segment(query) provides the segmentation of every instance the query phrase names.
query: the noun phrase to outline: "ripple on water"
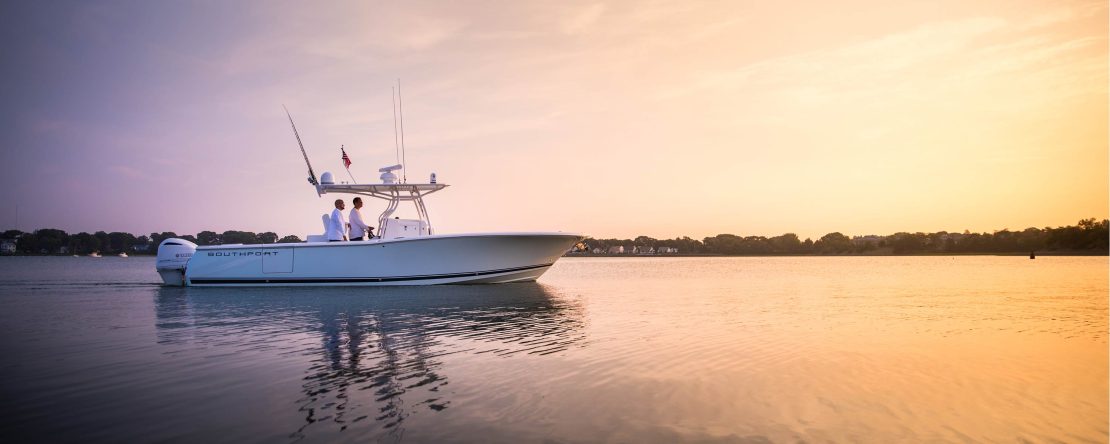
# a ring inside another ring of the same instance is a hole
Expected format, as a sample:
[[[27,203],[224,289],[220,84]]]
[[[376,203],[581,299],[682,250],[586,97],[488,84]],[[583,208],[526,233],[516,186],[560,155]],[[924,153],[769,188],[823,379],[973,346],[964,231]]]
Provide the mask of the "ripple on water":
[[[1101,441],[1107,432],[1107,266],[1104,258],[1045,258],[1032,261],[1003,257],[919,258],[710,258],[562,260],[537,284],[462,287],[360,288],[189,289],[157,287],[151,263],[50,258],[0,258],[0,369],[7,436],[117,442],[122,437],[147,441],[487,441],[772,442],[795,441]]]

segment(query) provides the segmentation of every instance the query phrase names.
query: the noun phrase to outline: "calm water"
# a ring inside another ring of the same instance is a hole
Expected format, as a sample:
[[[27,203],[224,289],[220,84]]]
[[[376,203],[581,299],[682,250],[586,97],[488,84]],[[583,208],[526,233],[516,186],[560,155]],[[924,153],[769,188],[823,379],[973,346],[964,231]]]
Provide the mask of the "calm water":
[[[1107,442],[1108,426],[1108,263],[1106,257],[978,257],[563,259],[536,284],[359,289],[187,289],[158,287],[152,258],[5,258],[0,258],[0,438],[5,441],[352,442],[817,442],[1022,441]]]

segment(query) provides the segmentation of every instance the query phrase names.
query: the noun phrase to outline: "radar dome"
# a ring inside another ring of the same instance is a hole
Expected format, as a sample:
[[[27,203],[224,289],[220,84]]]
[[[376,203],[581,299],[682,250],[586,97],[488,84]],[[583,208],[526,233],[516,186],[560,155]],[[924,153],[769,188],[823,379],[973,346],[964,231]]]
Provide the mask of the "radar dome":
[[[394,184],[397,180],[397,176],[391,171],[387,171],[381,174],[380,178],[383,184]]]
[[[324,172],[320,177],[320,183],[323,185],[335,184],[332,173],[328,172]]]

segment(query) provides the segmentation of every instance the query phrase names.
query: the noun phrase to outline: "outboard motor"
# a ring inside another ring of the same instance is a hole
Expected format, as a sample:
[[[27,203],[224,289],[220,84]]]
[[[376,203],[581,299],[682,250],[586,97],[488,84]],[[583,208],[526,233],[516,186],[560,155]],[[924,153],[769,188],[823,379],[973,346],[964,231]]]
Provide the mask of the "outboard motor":
[[[157,250],[157,256],[156,269],[162,278],[165,285],[172,286],[183,286],[185,282],[185,274],[187,263],[194,253],[197,247],[195,243],[176,238],[170,238],[162,241]]]

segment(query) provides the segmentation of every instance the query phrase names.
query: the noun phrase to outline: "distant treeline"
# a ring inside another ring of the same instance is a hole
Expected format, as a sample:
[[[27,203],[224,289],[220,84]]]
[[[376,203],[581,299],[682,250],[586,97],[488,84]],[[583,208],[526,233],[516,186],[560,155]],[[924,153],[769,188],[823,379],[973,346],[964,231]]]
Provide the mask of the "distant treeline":
[[[642,236],[631,239],[587,239],[583,243],[587,250],[580,254],[610,254],[611,248],[622,247],[623,253],[667,251],[673,254],[739,255],[869,254],[992,253],[1027,253],[1033,251],[1051,251],[1100,254],[1110,253],[1109,220],[1083,219],[1076,226],[1031,228],[1020,231],[1003,230],[992,233],[947,233],[910,233],[902,232],[887,236],[861,236],[849,237],[839,232],[829,233],[816,240],[801,240],[794,232],[772,237],[723,234],[698,240],[687,237],[660,239]],[[205,231],[192,235],[167,232],[136,236],[123,232],[104,232],[68,234],[60,229],[40,229],[30,233],[10,229],[0,234],[1,253],[40,254],[88,254],[94,252],[108,253],[155,254],[158,243],[167,238],[182,238],[201,245],[239,244],[262,244],[280,242],[302,242],[294,235],[282,237],[273,232],[258,233],[232,230],[221,233]]]
[[[829,233],[816,240],[809,239],[801,240],[794,232],[772,237],[723,234],[698,240],[687,237],[671,239],[659,239],[643,236],[632,239],[587,239],[584,243],[585,250],[579,254],[640,254],[644,251],[653,252],[665,251],[680,254],[737,255],[871,254],[989,253],[1028,253],[1032,251],[1054,251],[1107,255],[1110,250],[1110,233],[1107,220],[1083,219],[1076,226],[1031,228],[1020,231],[1003,230],[992,233],[949,233],[944,231],[933,233],[913,233],[901,232],[886,236],[860,236],[850,237],[838,232]]]
[[[194,235],[186,234],[182,235],[172,232],[153,233],[138,236],[124,232],[104,232],[68,234],[64,230],[54,229],[40,229],[28,234],[18,230],[8,230],[0,234],[0,241],[14,242],[15,251],[21,254],[74,254],[83,255],[95,252],[105,253],[154,254],[162,240],[169,238],[180,238],[202,245],[239,244],[260,244],[280,242],[302,242],[299,237],[292,235],[279,238],[275,232],[258,233],[242,231],[226,231],[222,233],[203,231]]]

